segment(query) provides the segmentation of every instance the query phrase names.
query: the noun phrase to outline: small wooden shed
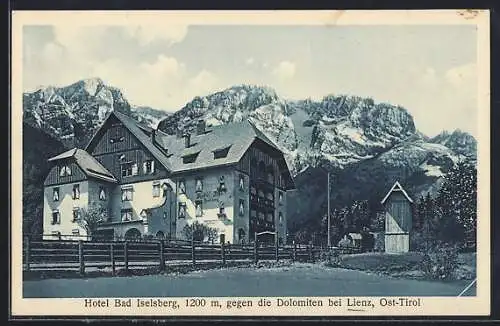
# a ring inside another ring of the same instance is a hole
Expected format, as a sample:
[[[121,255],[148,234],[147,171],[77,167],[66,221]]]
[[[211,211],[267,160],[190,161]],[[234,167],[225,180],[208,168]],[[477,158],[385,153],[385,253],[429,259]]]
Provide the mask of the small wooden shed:
[[[412,207],[413,201],[402,187],[399,182],[396,181],[395,183],[380,203],[385,207],[385,252],[390,253],[404,253],[409,251],[410,235],[412,223]]]

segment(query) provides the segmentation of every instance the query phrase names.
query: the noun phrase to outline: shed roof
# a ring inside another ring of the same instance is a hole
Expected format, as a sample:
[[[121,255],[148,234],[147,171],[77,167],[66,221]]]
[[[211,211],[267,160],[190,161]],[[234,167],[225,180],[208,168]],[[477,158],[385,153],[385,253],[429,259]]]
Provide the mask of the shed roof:
[[[47,160],[53,162],[70,158],[74,158],[76,163],[83,171],[87,176],[92,177],[114,183],[117,182],[116,177],[103,166],[93,157],[84,150],[76,148],[71,149]]]

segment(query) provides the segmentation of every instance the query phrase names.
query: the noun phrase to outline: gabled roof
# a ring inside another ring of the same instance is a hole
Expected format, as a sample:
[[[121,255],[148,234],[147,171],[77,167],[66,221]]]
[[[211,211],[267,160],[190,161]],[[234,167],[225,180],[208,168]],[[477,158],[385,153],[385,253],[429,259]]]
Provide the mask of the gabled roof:
[[[410,203],[413,203],[413,201],[402,187],[398,181],[397,180],[386,195],[381,202],[383,205],[392,193],[398,191],[398,192],[402,192],[403,194]]]
[[[242,157],[253,142],[258,139],[279,150],[273,143],[248,120],[245,120],[241,122],[210,127],[209,131],[199,135],[195,133],[191,134],[190,139],[191,147],[185,148],[185,140],[174,135],[157,134],[157,141],[163,148],[168,149],[168,153],[172,154],[168,159],[173,172],[175,173],[217,166],[229,165],[237,163]],[[182,158],[188,155],[198,153],[196,160],[192,163],[184,163]],[[220,150],[229,148],[227,156],[215,159],[214,152]]]
[[[115,111],[111,111],[106,118],[103,126],[111,116],[115,116],[139,141],[143,145],[144,145],[151,154],[170,172],[170,165],[166,156],[160,149],[153,144],[150,138],[143,131],[145,127],[138,122],[126,115]],[[94,135],[85,149],[88,150],[92,145],[96,139],[102,128],[100,128]]]
[[[277,145],[272,141],[249,120],[231,124],[207,127],[206,133],[198,134],[194,131],[190,136],[190,146],[185,148],[185,139],[156,130],[154,144],[150,135],[153,129],[149,129],[125,114],[113,111],[108,114],[103,125],[113,116],[117,118],[159,162],[171,173],[179,173],[212,167],[230,165],[239,162],[242,157],[254,141],[258,139],[278,151],[284,160],[283,154]],[[102,126],[94,135],[85,150],[89,150],[102,134]],[[228,149],[226,157],[214,158],[214,151]],[[198,154],[193,163],[184,163],[185,156]]]
[[[93,157],[85,151],[77,148],[72,149],[51,158],[47,161],[53,162],[70,158],[74,158],[76,163],[83,171],[87,176],[103,180],[114,183],[117,182],[116,178],[103,166]]]

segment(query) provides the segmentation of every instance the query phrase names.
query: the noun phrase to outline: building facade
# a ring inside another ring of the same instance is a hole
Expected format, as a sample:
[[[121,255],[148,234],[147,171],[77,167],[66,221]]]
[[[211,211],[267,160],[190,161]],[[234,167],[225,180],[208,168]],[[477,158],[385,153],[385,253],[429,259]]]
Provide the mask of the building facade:
[[[404,253],[409,251],[410,247],[410,235],[412,224],[412,207],[413,201],[399,183],[400,182],[396,182],[381,202],[385,209],[385,252],[390,253]]]
[[[185,228],[197,222],[216,230],[218,235],[224,235],[225,241],[232,243],[245,243],[253,240],[255,233],[266,231],[277,232],[279,241],[286,241],[286,194],[294,185],[282,151],[249,121],[221,126],[207,127],[203,121],[199,121],[196,130],[169,135],[142,125],[127,116],[117,112],[111,112],[85,149],[73,149],[50,159],[54,164],[45,181],[44,216],[44,239],[71,238],[88,238],[84,220],[77,212],[91,205],[101,207],[106,213],[98,228],[91,233],[107,238],[123,238],[146,237],[180,239],[186,238]],[[219,242],[219,237],[204,240]]]

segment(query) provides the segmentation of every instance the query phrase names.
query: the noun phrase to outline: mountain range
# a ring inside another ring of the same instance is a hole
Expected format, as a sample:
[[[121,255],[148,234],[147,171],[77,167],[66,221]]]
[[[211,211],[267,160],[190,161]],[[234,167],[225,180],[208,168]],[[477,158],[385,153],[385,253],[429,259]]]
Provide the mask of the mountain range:
[[[445,131],[431,138],[418,131],[412,116],[405,108],[387,103],[376,103],[374,99],[350,95],[328,95],[317,101],[309,99],[299,100],[289,100],[282,98],[270,87],[251,85],[237,85],[209,95],[195,97],[178,111],[170,113],[148,107],[131,105],[119,89],[105,84],[100,78],[79,81],[66,87],[46,87],[23,95],[23,119],[24,123],[53,137],[67,146],[83,147],[109,111],[116,110],[129,115],[137,120],[173,135],[178,128],[188,130],[194,128],[197,120],[203,117],[209,125],[227,124],[249,119],[282,149],[296,182],[297,190],[290,193],[288,212],[292,232],[311,221],[317,221],[326,211],[326,173],[330,171],[331,207],[342,207],[355,200],[379,201],[397,179],[414,196],[437,190],[445,173],[460,160],[476,161],[477,141],[472,135],[459,130]],[[25,144],[24,151],[31,151],[30,146]]]

